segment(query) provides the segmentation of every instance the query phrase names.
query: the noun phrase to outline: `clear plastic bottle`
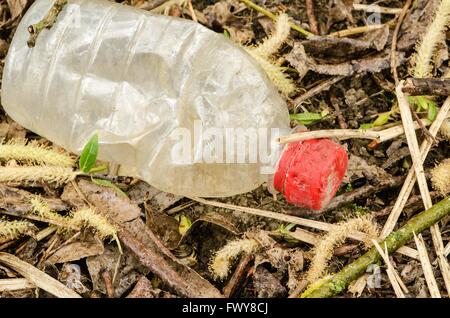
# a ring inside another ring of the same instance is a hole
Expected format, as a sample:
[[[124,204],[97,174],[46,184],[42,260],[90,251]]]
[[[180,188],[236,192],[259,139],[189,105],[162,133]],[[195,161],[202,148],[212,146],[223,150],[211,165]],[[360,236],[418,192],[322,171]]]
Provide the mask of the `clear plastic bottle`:
[[[4,70],[2,92],[2,103],[7,113],[22,126],[76,153],[80,152],[89,138],[98,131],[100,143],[100,158],[135,168],[137,175],[159,189],[177,194],[212,197],[226,196],[246,192],[258,187],[267,177],[261,173],[261,163],[203,163],[198,154],[198,146],[208,144],[207,136],[192,142],[192,162],[179,163],[172,150],[179,141],[169,136],[178,128],[186,128],[194,135],[194,124],[201,122],[202,128],[279,128],[285,133],[289,131],[289,120],[287,106],[262,70],[244,50],[224,37],[192,21],[157,15],[105,0],[70,0],[51,29],[42,31],[39,35],[35,47],[29,49],[27,42],[29,35],[27,28],[42,19],[53,5],[54,0],[38,0],[28,11],[21,22],[13,39]],[[273,144],[273,161],[279,156],[280,147]]]

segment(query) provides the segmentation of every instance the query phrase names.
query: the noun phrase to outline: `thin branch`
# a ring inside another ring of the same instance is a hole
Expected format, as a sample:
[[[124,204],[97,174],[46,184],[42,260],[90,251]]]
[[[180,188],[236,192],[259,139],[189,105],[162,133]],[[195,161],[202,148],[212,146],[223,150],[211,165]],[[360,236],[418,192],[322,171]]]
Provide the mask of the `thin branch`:
[[[380,143],[400,136],[404,134],[404,128],[400,123],[399,125],[386,129],[381,130],[369,129],[342,129],[322,130],[302,132],[279,137],[277,141],[282,144],[304,140],[322,138],[337,138],[341,140],[355,138],[375,140]],[[424,119],[420,122],[425,125],[429,125],[431,121]],[[415,130],[421,127],[416,121],[414,125]]]
[[[337,225],[293,216],[275,212],[240,206],[228,204],[210,200],[206,200],[201,198],[195,197],[187,197],[193,200],[199,202],[199,203],[232,210],[237,211],[243,212],[257,216],[270,218],[285,222],[291,223],[316,229],[324,231],[329,231],[336,227]],[[354,232],[349,234],[349,238],[359,241],[364,242],[371,239],[367,234],[360,232]],[[398,250],[398,252],[404,255],[412,258],[417,259],[417,251],[408,247],[404,247]]]
[[[396,86],[397,84],[398,86],[399,79],[398,81],[397,62],[396,56],[397,57],[396,51],[398,34],[401,26],[408,10],[412,2],[412,0],[407,0],[404,6],[401,10],[401,12],[399,16],[398,21],[394,30],[391,47],[390,65],[392,74],[393,74]]]
[[[379,261],[381,257],[376,248],[374,247],[366,253],[351,263],[346,266],[339,272],[329,278],[311,286],[308,290],[303,293],[301,297],[310,298],[322,298],[335,296],[345,291],[350,283],[365,273],[368,266]],[[386,246],[388,253],[392,253],[405,244],[414,237],[414,233],[419,233],[423,231],[439,221],[450,213],[450,197],[447,197],[429,209],[413,217],[401,228],[397,231],[390,234],[386,239],[379,243],[382,246]]]
[[[257,5],[251,1],[249,0],[238,0],[244,3],[247,7],[251,8],[275,21],[277,18],[277,16],[269,11]],[[313,36],[314,34],[292,23],[290,25],[291,29],[292,29],[302,34],[307,37],[309,36]]]

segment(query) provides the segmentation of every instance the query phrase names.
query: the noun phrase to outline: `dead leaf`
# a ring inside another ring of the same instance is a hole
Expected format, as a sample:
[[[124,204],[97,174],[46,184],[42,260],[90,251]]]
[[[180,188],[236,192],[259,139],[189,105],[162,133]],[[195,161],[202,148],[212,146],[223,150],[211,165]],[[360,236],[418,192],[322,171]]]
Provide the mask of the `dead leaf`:
[[[210,283],[193,270],[181,263],[144,223],[140,217],[140,210],[138,206],[127,198],[121,196],[114,190],[110,188],[97,185],[85,180],[80,180],[78,184],[88,201],[96,207],[99,212],[115,221],[122,228],[119,232],[119,238],[130,251],[136,256],[142,264],[163,276],[165,275],[166,279],[165,283],[172,284],[172,288],[177,288],[180,293],[194,297],[221,297],[220,292]],[[72,185],[66,185],[62,198],[76,207],[80,208],[86,204],[79,199],[75,190]],[[169,276],[178,281],[166,281]],[[98,277],[98,271],[96,273]]]
[[[348,19],[350,23],[354,24],[354,20],[352,15],[353,1],[354,0],[333,0],[329,10],[327,24],[329,28],[333,23],[342,21],[346,19]]]
[[[269,298],[282,297],[286,295],[287,291],[285,287],[281,284],[279,279],[275,277],[272,273],[265,268],[261,266],[257,267],[253,276],[253,282],[256,294],[258,298]]]
[[[149,210],[147,213],[147,225],[162,241],[169,249],[173,249],[177,247],[180,240],[182,236],[179,232],[179,222],[173,217],[168,216],[165,214]]]
[[[291,252],[287,261],[288,265],[288,280],[287,287],[289,288],[289,292],[295,290],[299,283],[299,276],[302,271],[303,271],[304,265],[304,260],[303,251],[300,249],[293,249]]]
[[[252,22],[250,18],[234,16],[234,12],[246,6],[236,0],[224,0],[226,1],[221,1],[207,7],[203,12],[208,22],[208,24],[214,31],[223,32],[219,29],[227,30],[230,35],[231,39],[237,43],[246,43],[250,41],[254,38],[254,33],[251,24]]]
[[[239,232],[236,226],[232,221],[233,220],[215,212],[209,212],[202,216],[194,222],[185,234],[181,239],[178,244],[179,245],[187,241],[191,234],[198,231],[198,227],[205,223],[213,224],[219,227],[224,229],[228,232],[233,235],[238,235]]]
[[[127,298],[174,298],[175,296],[171,294],[170,293],[157,288],[154,288],[149,280],[144,276],[142,276],[138,281],[133,289],[126,297]]]
[[[103,214],[107,215],[119,223],[129,222],[137,218],[141,215],[141,211],[137,204],[132,203],[129,199],[121,195],[117,195],[117,191],[108,187],[98,185],[86,180],[82,179],[77,182],[80,189],[86,197],[88,201],[97,207]],[[61,195],[61,199],[76,207],[80,208],[85,205],[84,201],[80,198],[73,185],[70,183],[65,186],[63,194]]]
[[[368,50],[373,49],[380,51],[384,48],[387,42],[389,34],[389,26],[386,25],[384,28],[370,32],[359,38],[340,38],[316,36],[308,37],[308,39],[301,42],[307,54],[316,58],[326,58],[333,57],[344,58],[348,60],[357,55],[360,55],[367,52]]]
[[[410,10],[403,21],[397,45],[397,50],[405,52],[412,48],[422,36],[425,32],[428,26],[434,17],[434,13],[440,2],[439,0],[417,0],[414,4],[414,10]]]
[[[153,211],[157,212],[161,212],[173,205],[184,197],[169,193],[159,190],[145,182],[140,181],[128,191],[128,195],[132,202],[136,204],[142,204],[146,202],[148,206],[152,208]]]
[[[56,250],[46,261],[46,263],[53,264],[72,262],[84,258],[91,256],[99,255],[104,252],[104,245],[102,241],[92,234],[88,233],[85,237],[80,237],[76,240]]]
[[[12,138],[19,139],[23,139],[26,137],[26,133],[27,133],[26,129],[21,126],[14,121],[8,116],[6,116],[6,122],[8,125],[8,130],[5,137],[8,139],[14,139]]]
[[[312,58],[307,55],[303,46],[297,42],[291,52],[287,54],[286,59],[292,66],[296,68],[299,73],[301,78],[305,75],[308,70],[310,70],[320,74],[349,76],[354,74],[377,73],[385,69],[390,68],[390,50],[387,49],[377,54],[365,58],[352,60],[348,62],[336,64],[319,64]],[[397,60],[399,65],[405,61],[404,54],[404,52],[397,53]]]
[[[385,172],[385,170],[375,165],[370,165],[362,158],[352,154],[350,154],[349,159],[347,171],[342,182],[347,183],[351,183],[356,180],[360,178],[366,178],[369,180],[383,180],[390,179],[392,176]]]
[[[348,292],[352,293],[355,296],[359,298],[362,294],[367,285],[367,279],[369,278],[369,274],[364,274],[364,275],[360,277],[356,280],[351,283],[348,288]]]
[[[13,212],[21,214],[28,214],[31,209],[29,201],[36,196],[28,191],[4,185],[0,185],[0,208],[10,212]],[[59,199],[55,198],[43,197],[51,209],[56,212],[68,210],[69,206],[63,201]]]
[[[82,282],[82,278],[80,266],[76,264],[66,263],[68,264],[64,264],[61,270],[58,275],[58,280],[63,283],[69,288],[75,291],[80,294],[83,294],[90,291]]]
[[[12,19],[14,19],[23,13],[24,10],[27,4],[28,0],[7,0],[8,5],[11,13]]]
[[[120,262],[117,272],[117,275],[114,284],[115,294],[118,298],[136,282],[138,278],[149,273],[148,269],[139,264],[136,258],[126,250],[121,255],[116,246],[108,245],[105,249],[103,254],[96,256],[88,257],[86,263],[92,280],[93,288],[94,289],[106,294],[106,290],[104,282],[100,273],[105,270],[109,271],[110,273],[114,273],[118,262],[119,260]]]

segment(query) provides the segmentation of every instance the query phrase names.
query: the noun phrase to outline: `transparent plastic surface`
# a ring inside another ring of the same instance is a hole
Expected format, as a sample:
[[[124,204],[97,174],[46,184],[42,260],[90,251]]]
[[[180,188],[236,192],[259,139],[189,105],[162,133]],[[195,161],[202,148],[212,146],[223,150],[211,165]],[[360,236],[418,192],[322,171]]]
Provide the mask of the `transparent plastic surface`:
[[[139,178],[164,191],[182,195],[211,197],[228,196],[249,191],[259,186],[267,177],[263,171],[267,164],[259,160],[240,163],[202,160],[202,150],[211,143],[211,134],[197,134],[198,126],[223,130],[233,127],[236,135],[242,134],[239,129],[280,129],[274,134],[263,138],[269,140],[271,166],[277,162],[282,149],[273,142],[274,138],[289,131],[289,119],[287,106],[257,63],[241,48],[224,37],[192,21],[150,14],[144,11],[102,0],[69,0],[52,28],[41,32],[33,49],[26,46],[29,35],[27,28],[44,17],[53,4],[54,0],[39,0],[34,3],[20,23],[7,56],[2,85],[2,104],[6,112],[17,122],[28,129],[75,153],[79,153],[92,135],[98,131],[100,143],[99,159],[118,163],[133,168]],[[180,160],[178,153],[181,141],[173,136],[181,132],[191,134],[190,156]],[[211,157],[226,157],[225,149],[210,147]],[[248,146],[243,157],[253,157]],[[250,143],[261,142],[253,140],[249,138]]]

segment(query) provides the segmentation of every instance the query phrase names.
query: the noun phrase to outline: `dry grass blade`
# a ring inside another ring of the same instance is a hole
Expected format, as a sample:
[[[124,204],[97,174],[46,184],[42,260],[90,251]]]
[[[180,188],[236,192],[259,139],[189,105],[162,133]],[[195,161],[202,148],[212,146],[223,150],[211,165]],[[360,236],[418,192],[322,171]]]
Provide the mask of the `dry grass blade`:
[[[411,169],[408,174],[406,178],[403,186],[399,194],[396,202],[381,233],[381,237],[384,238],[392,232],[403,209],[412,191],[416,178],[414,169]],[[450,110],[450,98],[447,98],[440,110],[435,120],[431,126],[429,130],[431,135],[436,136],[439,130],[441,125],[446,118]],[[431,142],[425,138],[420,148],[421,160],[424,161],[426,157],[432,146]]]
[[[432,206],[431,196],[430,196],[426,180],[419,147],[415,132],[413,119],[409,104],[402,90],[403,82],[402,80],[396,88],[398,103],[404,128],[406,137],[408,144],[413,163],[413,167],[416,175],[419,187],[426,210]]]
[[[27,279],[23,278],[14,278],[12,279],[0,279],[0,292],[11,291],[36,288],[36,286],[29,282]]]
[[[409,104],[402,90],[404,81],[401,81],[397,87],[396,90],[399,107],[403,123],[405,129],[405,133],[412,159],[413,165],[417,180],[424,205],[427,210],[433,206],[426,179],[423,166],[423,162],[417,139],[415,133],[412,116]],[[447,261],[443,254],[444,248],[441,234],[438,225],[434,224],[430,229],[435,250],[438,257],[440,268],[448,294],[450,295],[450,269]]]
[[[448,257],[449,254],[450,256],[450,241],[446,246],[444,250],[444,256],[447,257]]]
[[[401,124],[396,126],[382,130],[366,129],[340,129],[324,130],[310,131],[298,133],[291,134],[286,136],[282,136],[278,138],[278,143],[286,143],[298,141],[303,140],[319,138],[337,138],[341,140],[355,138],[376,140],[379,142],[383,142],[395,138],[404,134],[404,128]],[[415,121],[413,128],[418,130],[421,126]],[[427,120],[422,120],[422,124],[428,125],[431,123]]]
[[[189,197],[190,199],[198,202],[204,204],[218,207],[243,212],[262,217],[266,217],[282,221],[312,228],[324,231],[329,231],[336,227],[337,225],[293,216],[269,211],[246,207],[228,204],[196,197]],[[410,258],[418,259],[417,251],[406,246],[403,246],[396,251]],[[349,238],[359,241],[364,242],[371,239],[367,234],[360,232],[353,232],[348,235]]]
[[[383,259],[387,267],[386,271],[397,298],[405,298],[405,293],[409,292],[407,288],[404,284],[390,261],[388,256],[388,252],[386,246],[384,252],[383,250],[380,246],[376,240],[372,240],[373,243],[379,253]]]
[[[62,298],[82,298],[77,293],[70,289],[60,282],[33,266],[28,263],[21,260],[15,256],[8,253],[0,252],[0,262],[9,267],[20,274],[28,280],[32,284],[44,290],[57,297]]]
[[[432,298],[442,298],[438,288],[435,278],[433,274],[432,268],[427,252],[427,248],[423,239],[421,235],[417,236],[414,233],[414,238],[419,254],[420,260],[424,274],[430,294]]]

